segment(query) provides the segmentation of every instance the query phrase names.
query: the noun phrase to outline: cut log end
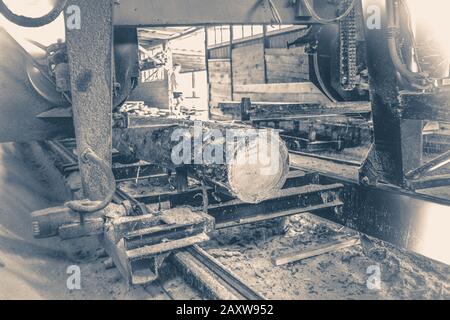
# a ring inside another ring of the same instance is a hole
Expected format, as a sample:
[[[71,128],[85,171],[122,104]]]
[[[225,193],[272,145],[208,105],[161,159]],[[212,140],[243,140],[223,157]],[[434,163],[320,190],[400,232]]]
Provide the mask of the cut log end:
[[[248,203],[259,203],[270,198],[282,188],[286,181],[289,170],[289,153],[285,143],[280,140],[278,133],[270,138],[275,140],[269,140],[269,146],[266,138],[258,138],[250,144],[237,150],[236,155],[241,155],[246,152],[250,157],[243,161],[237,156],[228,166],[228,182],[232,193],[241,200]]]

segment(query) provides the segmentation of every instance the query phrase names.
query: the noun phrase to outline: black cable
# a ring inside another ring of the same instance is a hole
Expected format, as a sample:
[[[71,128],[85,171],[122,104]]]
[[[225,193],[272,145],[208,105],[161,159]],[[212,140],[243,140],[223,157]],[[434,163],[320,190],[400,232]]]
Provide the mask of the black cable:
[[[311,0],[304,0],[304,3],[311,15],[316,21],[321,23],[324,24],[329,24],[338,22],[348,16],[354,8],[356,4],[356,0],[352,0],[352,2],[349,6],[344,13],[337,17],[331,18],[329,19],[321,17],[315,10],[313,4],[309,1]]]
[[[398,2],[394,0],[387,2],[387,20],[388,46],[390,55],[395,68],[404,79],[412,86],[417,89],[424,90],[429,89],[431,85],[429,79],[423,74],[413,72],[409,70],[400,57],[397,46],[397,39],[400,32],[399,27],[399,23]]]
[[[45,15],[41,17],[36,18],[28,17],[16,14],[10,10],[3,0],[0,0],[0,13],[4,15],[6,19],[15,24],[24,27],[41,27],[50,23],[57,19],[62,12],[66,6],[68,0],[58,0],[56,4],[50,12]]]

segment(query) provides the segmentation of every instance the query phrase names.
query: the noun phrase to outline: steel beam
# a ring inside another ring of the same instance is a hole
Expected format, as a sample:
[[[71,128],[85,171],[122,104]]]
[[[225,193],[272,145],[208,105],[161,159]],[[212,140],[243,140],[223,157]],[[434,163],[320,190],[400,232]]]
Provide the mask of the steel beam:
[[[426,177],[421,179],[413,180],[408,181],[408,186],[413,190],[420,190],[436,188],[450,186],[450,175],[438,175],[440,176],[436,176]]]
[[[191,25],[202,25],[247,24],[270,24],[276,22],[268,0],[251,0],[154,0],[150,1],[146,0],[121,0],[115,7],[114,24],[118,26],[149,26],[180,25],[184,26]],[[280,15],[283,24],[294,24],[317,23],[311,17],[305,16],[299,12],[299,5],[300,1],[284,0],[272,0],[273,3]],[[328,0],[314,0],[315,6],[319,13],[324,17],[333,17],[335,14],[336,6]]]
[[[371,113],[371,108],[370,103],[366,102],[350,103],[331,103],[327,104],[319,103],[291,103],[269,102],[252,102],[247,100],[244,105],[239,101],[223,102],[219,103],[219,108],[223,114],[231,117],[235,120],[242,120],[246,121],[250,120],[254,123],[274,120],[283,121],[283,120],[290,121],[299,120],[316,116],[333,118],[337,116],[354,115],[367,115]]]
[[[384,18],[380,29],[370,29],[366,28],[367,60],[370,81],[374,131],[374,143],[360,172],[360,180],[374,186],[378,181],[399,186],[404,186],[404,174],[408,171],[421,165],[421,156],[423,148],[422,133],[422,123],[418,121],[403,120],[398,111],[401,105],[401,96],[399,90],[400,85],[392,59],[389,53],[388,42],[387,22]],[[370,4],[383,8],[382,17],[386,17],[386,0],[366,0],[364,11]]]
[[[273,219],[273,214],[280,213],[280,216],[284,216],[293,215],[299,212],[304,208],[308,208],[308,213],[317,210],[334,208],[343,204],[339,200],[339,192],[343,189],[343,184],[331,184],[329,185],[311,185],[295,188],[283,189],[278,194],[274,194],[273,198],[255,205],[250,205],[238,200],[230,201],[222,204],[212,205],[208,207],[208,214],[214,217],[217,225],[235,226],[241,224],[252,223],[254,219],[260,221]],[[328,195],[330,201],[322,200]]]
[[[113,59],[113,30],[112,19],[113,7],[112,0],[70,0],[68,5],[75,5],[80,8],[81,28],[77,29],[66,28],[66,37],[69,59],[74,123],[77,142],[77,150],[79,158],[88,149],[92,149],[104,162],[111,163],[112,151],[112,122],[113,86],[112,81]],[[102,200],[108,193],[106,179],[97,166],[79,159],[84,196],[92,200]]]
[[[432,160],[418,168],[415,168],[406,174],[406,178],[411,179],[416,179],[421,178],[426,175],[450,163],[450,151],[447,152]]]
[[[401,107],[399,111],[404,119],[450,122],[450,91],[445,89],[445,91],[429,93],[405,93],[401,95]]]

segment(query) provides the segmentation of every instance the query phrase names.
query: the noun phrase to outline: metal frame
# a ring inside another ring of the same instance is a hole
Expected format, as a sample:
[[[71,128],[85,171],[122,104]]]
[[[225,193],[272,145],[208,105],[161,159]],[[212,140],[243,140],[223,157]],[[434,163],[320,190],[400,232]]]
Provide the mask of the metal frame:
[[[270,23],[273,17],[268,2],[257,0],[157,0],[153,1],[129,0],[114,3],[110,0],[93,1],[81,0],[71,0],[69,4],[76,4],[81,8],[82,22],[82,30],[67,30],[67,40],[70,64],[74,118],[79,156],[89,148],[110,164],[111,160],[111,114],[113,89],[112,78],[113,63],[112,58],[113,26],[138,26],[238,24],[263,24]],[[447,94],[432,95],[427,97],[399,92],[399,83],[392,60],[389,54],[386,19],[384,18],[382,28],[372,30],[366,29],[367,57],[371,86],[372,105],[374,128],[374,144],[360,172],[360,181],[374,185],[380,182],[406,187],[405,174],[421,166],[422,144],[422,121],[426,118],[436,119],[449,114],[442,111],[438,104]],[[82,183],[87,196],[92,200],[102,198],[108,192],[102,189],[102,176],[92,164],[81,162]],[[283,23],[305,24],[313,22],[299,13],[301,1],[294,3],[290,0],[273,0],[283,19]],[[315,4],[325,16],[335,7],[322,0],[316,0]],[[385,0],[365,0],[363,12],[368,5],[378,5],[385,9]],[[428,117],[419,111],[418,104],[425,105],[432,111],[428,113]],[[382,12],[382,16],[386,17],[386,12]]]
[[[92,200],[101,200],[108,192],[101,170],[82,157],[86,150],[91,150],[107,163],[111,164],[112,144],[113,68],[113,26],[145,26],[219,24],[264,24],[272,22],[272,14],[266,3],[259,0],[156,0],[149,1],[137,0],[123,0],[119,3],[108,0],[71,0],[68,4],[76,4],[81,8],[82,26],[81,30],[67,30],[67,40],[70,68],[74,119],[81,176],[85,196]],[[360,181],[375,185],[380,181],[399,186],[405,186],[405,174],[421,166],[422,142],[422,118],[409,116],[402,118],[402,110],[409,108],[398,89],[398,82],[388,48],[386,29],[385,24],[381,30],[366,30],[368,53],[367,60],[370,74],[372,105],[374,124],[375,142],[360,172]],[[299,0],[294,6],[292,0],[273,0],[286,24],[302,24],[313,23],[310,18],[301,17],[298,6]],[[109,238],[107,231],[104,239],[108,253],[117,265],[121,265],[125,248]],[[278,207],[271,209],[281,211],[281,216],[298,213],[298,207],[302,192],[296,189],[291,199],[296,212],[283,212]],[[364,5],[379,4],[390,0],[366,0]],[[316,0],[316,4],[320,2],[327,8],[328,1]],[[327,191],[325,187],[316,191],[317,195]],[[342,203],[330,203],[329,207],[339,207]],[[305,208],[318,203],[304,203]],[[340,189],[341,185],[335,185],[332,189]],[[352,205],[351,201],[345,205]]]
[[[118,2],[110,0],[101,0],[93,2],[88,0],[70,0],[67,5],[77,5],[80,9],[82,23],[80,30],[67,29],[66,33],[70,70],[73,107],[73,114],[82,183],[85,196],[91,200],[101,200],[108,194],[104,176],[97,167],[81,157],[87,150],[91,150],[107,163],[111,164],[112,136],[113,79],[113,52],[114,26],[128,26],[133,27],[144,26],[218,24],[271,23],[272,13],[268,3],[257,0],[235,0],[231,1],[213,0],[173,0],[155,1],[129,0]],[[275,0],[274,3],[286,23],[304,23],[299,15],[298,6],[290,0]],[[333,9],[332,5],[325,5],[329,9]]]

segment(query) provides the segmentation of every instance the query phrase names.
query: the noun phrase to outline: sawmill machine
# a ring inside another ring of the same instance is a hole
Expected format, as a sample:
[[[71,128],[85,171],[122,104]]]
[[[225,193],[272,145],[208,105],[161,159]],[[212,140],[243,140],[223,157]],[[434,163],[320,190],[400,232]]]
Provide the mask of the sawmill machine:
[[[155,267],[170,251],[208,240],[208,235],[217,225],[219,219],[208,214],[207,187],[218,188],[238,202],[235,206],[251,203],[255,205],[279,198],[285,206],[295,195],[295,206],[313,210],[339,207],[339,184],[286,191],[283,187],[289,174],[289,158],[286,148],[271,129],[268,135],[278,142],[276,157],[277,170],[267,177],[253,172],[254,166],[239,167],[231,165],[179,165],[170,162],[170,137],[178,127],[193,132],[196,124],[190,121],[156,118],[136,118],[118,111],[138,84],[143,65],[139,60],[137,28],[157,26],[203,26],[249,24],[281,24],[304,25],[304,36],[287,46],[305,46],[312,59],[311,79],[332,101],[355,101],[371,99],[375,140],[366,159],[360,170],[359,185],[377,188],[382,185],[409,192],[418,185],[431,187],[449,185],[448,175],[428,176],[450,161],[449,152],[425,164],[422,160],[422,130],[425,121],[450,121],[450,103],[448,51],[450,41],[442,41],[423,19],[423,7],[430,14],[438,12],[445,1],[423,1],[426,5],[419,6],[415,0],[183,0],[54,0],[50,11],[42,17],[28,17],[14,11],[8,1],[0,0],[0,12],[8,21],[25,28],[43,27],[64,14],[65,40],[43,48],[44,53],[38,56],[27,53],[5,31],[1,30],[2,49],[0,53],[0,142],[24,142],[76,138],[75,150],[84,199],[71,201],[63,206],[33,213],[33,231],[37,237],[59,236],[65,239],[89,235],[101,235],[107,252],[130,283],[145,283],[157,277],[157,268],[146,274],[134,272],[135,264],[151,258]],[[203,212],[184,207],[182,214],[173,209],[148,212],[140,205],[113,202],[116,186],[112,166],[113,146],[129,162],[145,160],[175,171],[182,181],[180,191],[186,187],[187,175],[197,178],[203,185]],[[204,130],[246,129],[244,124],[207,122]],[[255,140],[250,140],[245,143],[247,149]],[[228,217],[222,213],[222,226]],[[233,154],[242,152],[238,146]]]

